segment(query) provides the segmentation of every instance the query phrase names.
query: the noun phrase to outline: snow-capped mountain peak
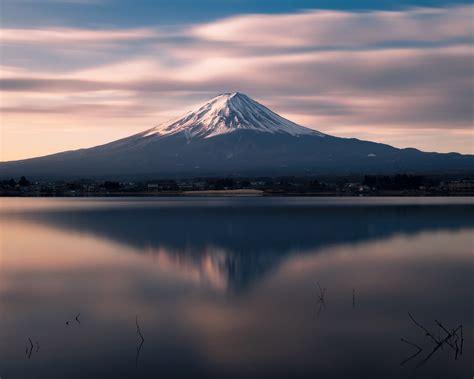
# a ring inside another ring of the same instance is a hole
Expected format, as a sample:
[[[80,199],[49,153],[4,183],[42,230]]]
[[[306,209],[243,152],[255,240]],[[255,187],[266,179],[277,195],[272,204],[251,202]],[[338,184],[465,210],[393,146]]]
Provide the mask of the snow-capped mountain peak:
[[[250,130],[265,133],[286,133],[294,136],[305,135],[314,135],[325,136],[322,133],[299,125],[284,118],[242,93],[235,92],[220,94],[196,109],[176,119],[161,124],[144,132],[141,136],[163,136],[184,133],[188,139],[197,138],[209,138],[241,130]]]

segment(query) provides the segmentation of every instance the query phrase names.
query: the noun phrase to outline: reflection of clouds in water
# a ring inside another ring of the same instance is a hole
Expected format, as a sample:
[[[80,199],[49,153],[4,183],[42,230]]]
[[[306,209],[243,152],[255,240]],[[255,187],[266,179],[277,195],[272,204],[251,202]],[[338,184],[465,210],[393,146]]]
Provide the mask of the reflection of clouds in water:
[[[444,249],[430,243],[430,233],[409,237],[396,237],[390,240],[362,243],[354,247],[348,245],[333,249],[329,248],[314,255],[299,256],[288,262],[258,286],[247,296],[240,308],[250,312],[239,312],[234,316],[218,304],[213,303],[204,311],[199,307],[190,317],[194,330],[201,334],[202,342],[211,341],[207,346],[210,354],[218,363],[238,366],[252,359],[260,363],[268,360],[285,370],[285,365],[297,362],[295,370],[302,366],[318,368],[327,366],[334,370],[341,355],[341,349],[351,352],[344,356],[344,371],[348,367],[358,367],[358,362],[366,364],[368,368],[386,365],[393,371],[394,377],[401,377],[396,366],[398,362],[390,363],[390,358],[404,352],[404,347],[397,344],[401,334],[414,334],[406,313],[413,310],[430,323],[436,316],[455,326],[461,323],[472,324],[472,310],[470,290],[474,284],[470,274],[474,263],[469,247],[473,237],[472,230],[455,233],[447,232],[438,234],[433,242],[439,239],[455,239],[458,243],[450,249],[452,255],[441,262],[436,259],[437,253]],[[318,319],[312,311],[317,293],[313,283],[319,279],[328,289],[325,296],[327,307]],[[358,304],[356,311],[352,309],[352,287],[357,288]],[[441,357],[439,362],[433,364],[440,370],[448,359]],[[253,352],[248,356],[247,350],[249,346],[261,346]],[[457,283],[452,281],[453,269],[458,273]],[[418,255],[413,253],[420,245],[424,251]],[[430,249],[439,250],[433,254],[435,259],[431,260]],[[232,345],[226,345],[225,340],[233,340]],[[309,351],[319,353],[313,357]]]
[[[226,258],[226,253],[224,250],[212,247],[207,247],[197,252],[193,252],[191,248],[191,253],[184,251],[171,251],[165,248],[154,248],[150,247],[143,250],[146,254],[151,256],[153,263],[159,266],[160,270],[167,271],[171,271],[196,284],[206,284],[218,290],[225,290],[228,286],[228,282],[225,270]]]
[[[414,234],[427,230],[457,229],[474,226],[474,222],[469,211],[472,205],[468,200],[465,204],[456,199],[451,206],[420,206],[424,201],[416,199],[411,206],[407,200],[394,200],[395,206],[390,206],[388,200],[374,199],[379,206],[360,206],[368,200],[341,200],[340,205],[332,199],[303,199],[275,201],[275,199],[191,200],[155,200],[142,201],[107,201],[101,205],[92,200],[93,206],[83,210],[77,207],[78,200],[73,200],[73,206],[59,211],[56,205],[49,211],[21,213],[11,216],[15,219],[46,225],[71,233],[96,237],[98,241],[110,240],[121,249],[150,253],[164,265],[173,265],[201,283],[206,282],[222,289],[244,289],[266,273],[272,270],[289,255],[321,249],[327,246],[381,239],[398,234]],[[79,240],[75,246],[82,246]]]
[[[326,377],[346,377],[348,369],[356,376],[401,377],[409,375],[410,368],[398,366],[407,349],[398,338],[417,339],[407,315],[408,311],[427,324],[437,318],[449,325],[466,325],[466,346],[473,344],[471,298],[473,258],[472,254],[473,228],[469,207],[433,209],[413,208],[393,209],[315,209],[295,211],[208,211],[206,215],[190,211],[164,212],[140,210],[130,219],[133,211],[46,215],[3,221],[3,260],[0,292],[2,341],[0,345],[6,373],[27,377],[39,372],[50,376],[77,377],[86,376],[116,377],[118,372],[137,377],[176,373],[198,376],[213,373],[219,378],[229,374],[301,377],[309,373]],[[416,374],[421,377],[470,375],[465,357],[454,364],[443,353]],[[41,353],[28,366],[18,363],[24,344],[24,335],[33,335],[42,342]],[[210,221],[215,233],[232,226],[232,232],[240,237],[248,232],[246,240],[228,240],[212,233],[202,235],[197,223],[198,215],[201,222]],[[137,313],[146,342],[140,354],[139,369],[135,368],[136,340],[135,319]],[[318,318],[315,313],[318,280],[327,290],[325,297],[326,308]],[[64,330],[64,319],[81,311],[81,327]],[[253,230],[257,224],[266,226],[265,241],[256,240],[260,230]],[[172,232],[180,221],[182,241]],[[352,291],[357,290],[357,307],[352,307]],[[352,230],[337,230],[336,226],[344,228],[358,220]],[[301,226],[298,231],[286,230],[289,224]],[[25,236],[34,237],[36,244],[27,242]],[[278,216],[291,215],[290,223]],[[81,372],[77,373],[77,362],[81,362]],[[227,287],[241,290],[224,292]]]

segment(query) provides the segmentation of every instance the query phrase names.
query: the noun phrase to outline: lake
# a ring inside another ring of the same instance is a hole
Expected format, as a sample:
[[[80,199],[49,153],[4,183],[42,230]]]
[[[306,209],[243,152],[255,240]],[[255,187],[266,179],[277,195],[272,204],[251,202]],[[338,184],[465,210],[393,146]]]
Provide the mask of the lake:
[[[473,357],[474,333],[474,198],[274,198],[94,198],[66,199],[0,198],[0,378],[247,378],[471,378],[474,373]]]

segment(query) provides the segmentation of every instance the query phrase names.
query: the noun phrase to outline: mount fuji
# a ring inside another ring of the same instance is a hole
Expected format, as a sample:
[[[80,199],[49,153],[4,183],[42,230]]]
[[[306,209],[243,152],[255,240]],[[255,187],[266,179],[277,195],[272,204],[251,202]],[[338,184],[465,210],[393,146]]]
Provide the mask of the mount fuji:
[[[218,175],[309,175],[314,174],[335,175],[409,172],[414,173],[474,173],[474,155],[427,153],[412,148],[400,149],[383,144],[353,139],[334,137],[289,121],[244,94],[238,93],[226,93],[215,97],[198,108],[176,119],[161,124],[138,134],[103,145],[91,148],[64,152],[36,158],[0,163],[0,178],[23,175],[34,178],[84,177],[191,176]]]

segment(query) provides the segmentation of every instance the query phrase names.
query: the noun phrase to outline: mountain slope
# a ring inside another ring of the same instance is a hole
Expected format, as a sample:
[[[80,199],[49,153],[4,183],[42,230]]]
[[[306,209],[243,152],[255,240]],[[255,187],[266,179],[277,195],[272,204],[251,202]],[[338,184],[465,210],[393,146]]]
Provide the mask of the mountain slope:
[[[127,138],[92,148],[55,154],[43,157],[11,162],[0,163],[0,177],[5,177],[25,175],[31,177],[101,177],[230,175],[228,174],[259,175],[348,174],[410,172],[456,173],[474,172],[474,157],[453,153],[447,154],[425,153],[415,149],[397,149],[387,145],[354,139],[336,138],[296,124],[285,119],[243,94],[234,93],[219,95],[195,110],[179,118]]]
[[[188,139],[197,138],[210,138],[215,136],[234,132],[240,130],[250,130],[258,132],[275,133],[286,133],[294,136],[303,135],[318,135],[323,136],[323,134],[308,128],[303,127],[283,118],[269,109],[243,94],[237,93],[225,93],[217,96],[206,103],[202,106],[173,121],[161,124],[139,135],[142,136],[163,136],[176,134],[183,132]]]

